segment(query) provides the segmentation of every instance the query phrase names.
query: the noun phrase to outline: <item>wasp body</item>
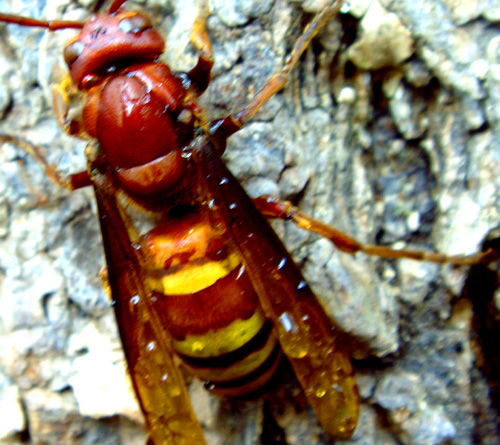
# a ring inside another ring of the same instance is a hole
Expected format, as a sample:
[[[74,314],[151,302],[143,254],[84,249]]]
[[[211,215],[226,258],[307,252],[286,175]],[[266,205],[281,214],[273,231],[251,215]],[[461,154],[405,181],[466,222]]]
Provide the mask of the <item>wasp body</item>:
[[[145,61],[126,56],[134,62],[130,68],[119,65],[111,74],[99,67],[87,78],[77,72],[72,81],[89,94],[83,113],[83,127],[88,134],[99,139],[101,146],[91,145],[88,151],[90,162],[90,179],[96,190],[108,267],[109,281],[120,326],[121,335],[134,383],[154,437],[161,444],[166,430],[181,435],[191,422],[184,423],[185,407],[176,404],[175,397],[184,391],[176,382],[169,386],[175,367],[162,349],[165,341],[177,353],[186,368],[206,382],[209,389],[228,395],[241,395],[256,390],[268,380],[277,365],[279,327],[292,334],[298,321],[291,307],[306,306],[305,324],[298,328],[301,333],[310,315],[320,313],[309,328],[319,343],[324,345],[332,327],[315,301],[308,296],[310,291],[262,218],[219,160],[225,141],[208,127],[198,109],[197,97],[205,88],[205,81],[193,72],[187,79],[178,77],[154,61],[158,55],[158,44]],[[334,287],[342,292],[365,287],[385,300],[384,288],[371,287],[379,278],[347,266],[348,274],[339,273]],[[279,284],[268,284],[285,280],[286,294],[294,295],[295,303],[278,301],[284,308],[271,317],[260,296]],[[350,367],[343,351],[335,350],[337,375],[351,390]],[[394,334],[390,323],[385,326],[386,334],[373,343],[376,350],[387,351],[394,347]],[[294,346],[285,342],[284,351],[292,359],[300,357],[312,340],[297,340]],[[68,45],[65,57],[70,66],[84,54],[77,40]],[[151,27],[140,13],[126,18],[139,35]],[[393,316],[393,307],[382,309],[371,301],[370,315]],[[172,407],[165,408],[164,397],[157,397],[158,389],[162,384],[172,396]],[[334,263],[342,268],[342,260],[335,260],[327,266],[329,277]],[[310,113],[310,122],[317,122],[325,115]],[[93,38],[103,33],[100,26],[88,34]],[[304,378],[311,367],[307,365],[297,373]],[[375,327],[362,323],[367,337]],[[170,418],[164,413],[171,410],[183,416]],[[137,166],[151,165],[146,176]],[[117,128],[113,123],[122,118],[123,127]],[[221,300],[222,292],[235,298]],[[318,193],[319,201],[330,195]],[[133,148],[139,145],[145,149],[138,152]],[[417,178],[423,165],[417,164]],[[315,387],[319,398],[323,388]],[[273,275],[285,277],[272,281]],[[314,389],[306,384],[306,393]],[[199,136],[195,128],[204,130]],[[269,319],[273,320],[274,334]]]

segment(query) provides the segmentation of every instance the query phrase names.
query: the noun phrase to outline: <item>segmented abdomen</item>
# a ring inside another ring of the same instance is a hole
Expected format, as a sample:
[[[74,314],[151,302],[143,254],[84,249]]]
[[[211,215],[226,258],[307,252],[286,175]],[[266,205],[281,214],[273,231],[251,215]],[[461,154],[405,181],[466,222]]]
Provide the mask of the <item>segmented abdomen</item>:
[[[189,372],[207,383],[207,388],[225,396],[241,396],[258,390],[271,378],[279,362],[280,350],[270,322],[264,317],[256,294],[238,252],[219,234],[197,214],[191,214],[176,221],[162,224],[147,235],[145,244],[154,261],[155,268],[149,275],[150,285],[154,290],[155,311],[173,339],[173,347]]]

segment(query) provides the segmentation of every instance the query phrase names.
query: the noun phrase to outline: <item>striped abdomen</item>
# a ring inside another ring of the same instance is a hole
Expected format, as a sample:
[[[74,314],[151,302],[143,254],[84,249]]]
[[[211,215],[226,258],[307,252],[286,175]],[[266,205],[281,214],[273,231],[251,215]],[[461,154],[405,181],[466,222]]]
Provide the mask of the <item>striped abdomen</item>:
[[[184,365],[193,375],[207,382],[207,387],[217,393],[229,396],[241,396],[257,390],[271,378],[278,364],[280,349],[270,323],[263,315],[258,299],[237,251],[196,214],[191,214],[179,220],[160,225],[146,236],[146,245],[154,261],[155,269],[149,274],[151,287],[155,289],[155,308],[162,322],[174,340],[173,346]]]

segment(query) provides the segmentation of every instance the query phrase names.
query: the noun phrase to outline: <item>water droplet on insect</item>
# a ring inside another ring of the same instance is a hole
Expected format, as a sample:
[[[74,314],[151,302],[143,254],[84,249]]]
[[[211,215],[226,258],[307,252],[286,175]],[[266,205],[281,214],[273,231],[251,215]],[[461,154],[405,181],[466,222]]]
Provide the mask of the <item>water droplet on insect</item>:
[[[278,265],[278,270],[281,270],[285,265],[287,260],[285,259],[287,258],[282,258],[279,264]]]
[[[164,382],[168,380],[168,374],[163,374],[161,378],[161,381]]]
[[[297,326],[294,319],[292,315],[286,312],[283,312],[278,319],[285,330],[287,332],[296,332],[297,330]]]
[[[147,349],[149,352],[153,351],[156,347],[156,345],[154,341],[147,343]]]
[[[283,348],[286,354],[289,358],[300,359],[305,357],[308,353],[308,349],[304,347],[304,345],[298,342],[291,342],[285,346],[283,346]]]
[[[225,176],[224,179],[223,177],[219,183],[219,185],[223,185],[229,182],[229,181]]]
[[[340,11],[342,14],[346,14],[350,12],[351,7],[350,3],[346,1],[347,2],[344,2],[340,9]]]
[[[331,385],[331,388],[336,392],[343,392],[343,388],[339,385],[338,384],[335,384]]]
[[[130,303],[134,305],[138,304],[140,301],[140,297],[137,295],[133,296],[130,300]]]
[[[236,207],[237,209],[237,204],[235,203],[233,203],[229,205],[229,209],[234,210]]]
[[[195,352],[200,352],[204,350],[205,345],[203,342],[199,341],[195,341],[192,346],[192,351]]]
[[[204,382],[203,386],[204,386],[205,389],[209,391],[213,391],[215,388],[215,384],[211,382]]]
[[[175,385],[170,391],[170,396],[172,397],[176,397],[180,395],[181,393],[181,388],[177,385]]]
[[[301,280],[297,286],[297,290],[301,290],[307,287],[307,282],[305,280]]]
[[[315,396],[319,398],[321,398],[325,396],[326,392],[325,388],[321,386],[322,387],[318,387],[315,391]]]
[[[292,329],[292,321],[290,318],[290,314],[286,313],[288,312],[284,312],[280,315],[279,320],[286,332],[290,332]]]
[[[243,265],[241,265],[238,272],[236,279],[237,280],[244,274],[245,270],[245,266]]]

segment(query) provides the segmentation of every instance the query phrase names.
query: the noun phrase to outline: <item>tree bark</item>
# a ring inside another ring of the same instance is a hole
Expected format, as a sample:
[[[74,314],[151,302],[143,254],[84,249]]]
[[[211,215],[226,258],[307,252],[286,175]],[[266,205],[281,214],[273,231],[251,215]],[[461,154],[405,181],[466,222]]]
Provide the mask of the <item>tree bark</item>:
[[[252,195],[270,194],[291,200],[306,212],[355,236],[357,240],[455,254],[476,252],[489,231],[499,225],[500,161],[499,29],[500,6],[488,1],[404,0],[352,1],[350,11],[332,20],[305,53],[285,89],[270,100],[247,126],[229,139],[225,158],[230,169]],[[104,265],[97,217],[91,191],[81,189],[71,194],[57,188],[22,148],[5,144],[0,151],[0,430],[6,443],[66,443],[145,443],[140,414],[131,399],[112,312],[98,275]],[[481,351],[471,299],[475,290],[463,291],[468,269],[402,260],[390,261],[339,253],[325,240],[281,221],[274,224],[331,317],[346,334],[346,347],[353,356],[362,400],[361,418],[351,443],[463,444],[500,442],[498,396],[485,374],[488,364]],[[208,25],[216,59],[212,82],[202,100],[211,119],[240,111],[281,65],[306,24],[324,1],[213,1]],[[10,25],[1,27],[0,133],[21,136],[46,148],[46,156],[67,174],[85,170],[84,142],[64,135],[52,113],[50,86],[63,75],[62,47],[74,31],[49,32]],[[189,383],[193,403],[209,443],[330,443],[286,365],[282,383],[266,397],[250,401],[225,401],[208,394],[196,380]],[[198,58],[188,41],[195,5],[185,0],[149,1],[141,8],[150,13],[168,39],[165,61],[176,71],[189,71]],[[90,15],[88,9],[60,0],[33,7],[31,2],[3,2],[1,11],[39,18],[82,20]]]

